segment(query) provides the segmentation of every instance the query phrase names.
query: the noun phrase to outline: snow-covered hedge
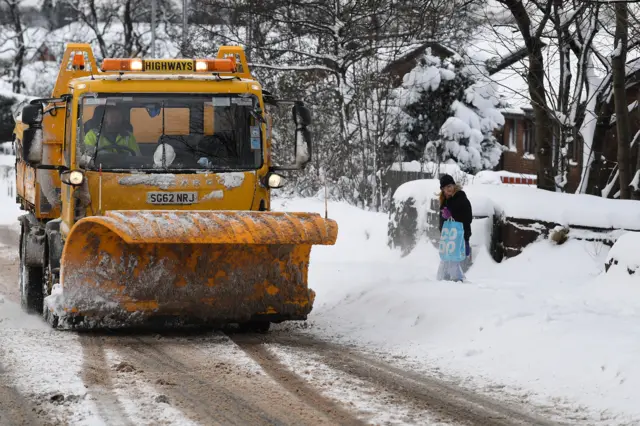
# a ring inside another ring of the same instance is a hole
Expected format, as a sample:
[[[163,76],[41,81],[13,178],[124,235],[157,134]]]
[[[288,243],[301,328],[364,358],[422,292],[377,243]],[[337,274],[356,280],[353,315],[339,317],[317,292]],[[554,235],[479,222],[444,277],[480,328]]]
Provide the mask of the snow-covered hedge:
[[[578,195],[545,191],[526,185],[503,184],[495,172],[483,172],[482,176],[476,177],[463,187],[472,205],[474,219],[471,244],[476,246],[485,245],[490,247],[496,260],[502,259],[502,254],[509,256],[517,255],[523,247],[541,237],[547,238],[557,226],[568,228],[568,237],[578,239],[597,239],[612,244],[621,233],[615,230],[640,230],[640,202],[629,200],[615,200],[586,195]],[[405,253],[410,252],[422,237],[435,242],[438,238],[438,204],[439,182],[436,178],[408,182],[400,186],[394,195],[388,224],[388,243],[391,248],[401,248]],[[474,230],[475,226],[485,228],[489,232],[479,232],[486,239],[478,240]],[[497,249],[503,253],[494,253]]]
[[[553,192],[541,190],[527,185],[517,185],[501,184],[485,171],[482,183],[474,182],[464,186],[464,190],[472,201],[474,212],[479,208],[485,211],[492,208],[507,217],[523,218],[559,224],[566,226],[572,226],[608,229],[627,229],[631,230],[640,229],[640,202],[633,200],[612,200],[590,195]],[[394,199],[405,198],[410,195],[419,198],[439,191],[439,182],[434,179],[413,181],[401,186],[394,195]],[[492,205],[474,205],[473,198],[481,197]],[[496,184],[488,185],[483,182],[491,182]]]
[[[626,232],[620,236],[610,250],[607,256],[605,267],[607,274],[635,275],[640,267],[640,232]]]

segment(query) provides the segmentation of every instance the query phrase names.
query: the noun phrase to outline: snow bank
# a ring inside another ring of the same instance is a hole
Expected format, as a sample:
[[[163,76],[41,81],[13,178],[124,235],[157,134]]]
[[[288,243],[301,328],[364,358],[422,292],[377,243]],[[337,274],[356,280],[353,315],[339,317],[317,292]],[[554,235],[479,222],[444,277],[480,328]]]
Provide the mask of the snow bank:
[[[623,277],[627,278],[631,276],[637,280],[638,275],[635,275],[640,267],[640,232],[626,232],[619,237],[609,252],[605,263],[608,274],[612,276]]]
[[[463,188],[471,200],[476,215],[476,204],[473,199],[483,199],[480,209],[484,212],[492,210],[485,200],[489,200],[496,212],[508,217],[521,218],[557,223],[566,226],[579,226],[616,229],[621,228],[633,230],[640,229],[640,203],[633,200],[615,200],[581,194],[570,194],[545,191],[526,185],[490,185],[473,182]],[[399,187],[394,195],[394,201],[399,202],[413,196],[418,205],[426,206],[439,190],[439,181],[435,179],[426,179],[408,182]]]
[[[386,247],[386,214],[362,211],[341,203],[329,203],[329,216],[340,223],[336,246],[313,246],[308,280],[318,296],[310,317],[311,328],[302,331],[350,344],[364,345],[388,355],[388,361],[441,377],[451,375],[459,378],[458,384],[533,407],[538,406],[547,415],[565,415],[581,423],[612,425],[640,421],[640,397],[636,391],[640,383],[640,365],[636,362],[640,348],[640,287],[615,283],[603,273],[608,247],[601,243],[571,240],[559,247],[546,240],[530,245],[517,257],[496,264],[484,248],[476,249],[474,264],[467,274],[470,283],[459,284],[435,281],[439,259],[437,250],[426,243],[419,244],[411,254],[403,258]],[[324,212],[323,201],[313,200],[273,200],[274,209]],[[523,198],[532,191],[527,188],[519,188]],[[483,185],[487,188],[510,189],[506,186]],[[426,192],[433,187],[420,187]]]
[[[15,156],[11,155],[0,155],[0,225],[9,225],[17,227],[17,217],[24,213],[16,203],[15,182]]]

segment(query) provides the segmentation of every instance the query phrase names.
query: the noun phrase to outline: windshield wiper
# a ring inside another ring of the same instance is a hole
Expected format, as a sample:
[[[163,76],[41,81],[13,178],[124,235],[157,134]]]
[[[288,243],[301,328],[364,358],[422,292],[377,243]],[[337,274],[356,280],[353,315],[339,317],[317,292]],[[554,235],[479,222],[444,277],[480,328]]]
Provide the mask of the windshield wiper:
[[[97,137],[96,141],[95,150],[91,157],[90,156],[89,164],[94,164],[95,167],[95,160],[97,159],[97,155],[99,148],[101,133],[105,115],[106,115],[106,101],[105,103],[105,107],[99,124]],[[83,143],[84,145],[84,140]]]

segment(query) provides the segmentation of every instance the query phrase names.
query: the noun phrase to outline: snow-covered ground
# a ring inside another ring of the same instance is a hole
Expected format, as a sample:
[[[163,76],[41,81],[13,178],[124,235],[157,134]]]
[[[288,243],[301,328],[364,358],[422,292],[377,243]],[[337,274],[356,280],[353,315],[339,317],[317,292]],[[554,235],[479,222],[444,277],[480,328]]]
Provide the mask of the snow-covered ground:
[[[16,228],[16,218],[20,215],[21,211],[15,201],[15,156],[11,155],[6,155],[0,154],[0,225],[10,225]]]
[[[640,291],[637,275],[603,274],[609,248],[599,243],[571,240],[559,247],[545,240],[530,245],[518,256],[497,265],[482,246],[474,247],[475,262],[468,274],[469,283],[437,282],[435,278],[439,260],[437,250],[423,242],[406,258],[387,247],[387,214],[367,212],[340,202],[329,202],[329,216],[339,222],[339,236],[336,246],[315,246],[312,251],[309,282],[318,295],[308,326],[300,331],[373,350],[390,359],[393,363],[453,380],[465,386],[503,398],[548,407],[550,415],[559,413],[601,424],[620,424],[640,421],[640,367],[636,361],[640,350]],[[75,334],[62,333],[43,349],[41,342],[53,333],[36,318],[21,316],[18,307],[0,294],[0,359],[6,372],[1,376],[12,381],[23,394],[34,394],[46,400],[61,392],[76,399],[59,406],[60,414],[71,405],[74,415],[66,418],[84,425],[95,421],[96,408],[91,392],[87,395],[79,372],[83,361],[83,347]],[[12,176],[0,183],[0,224],[14,223],[19,211],[9,190]],[[324,202],[318,199],[276,199],[273,210],[324,212]],[[527,197],[532,188],[513,186],[512,196]],[[155,391],[146,389],[137,398],[152,399]],[[169,414],[159,411],[148,419],[172,418]],[[129,401],[117,382],[117,399]],[[634,249],[634,238],[625,238],[627,251]],[[13,164],[13,158],[0,157],[0,164]],[[38,359],[23,356],[27,352],[40,354]],[[18,371],[30,371],[29,377],[17,375]],[[110,365],[118,361],[107,353]]]
[[[612,279],[603,274],[608,248],[599,243],[570,240],[560,247],[544,240],[527,247],[521,255],[497,265],[482,247],[468,275],[468,284],[435,281],[439,259],[437,250],[424,243],[405,258],[386,248],[387,215],[363,211],[342,203],[330,203],[329,216],[337,220],[340,226],[337,246],[313,247],[309,283],[317,291],[317,301],[310,319],[314,326],[308,332],[373,348],[402,358],[415,368],[459,378],[464,385],[541,405],[575,411],[576,418],[602,419],[603,424],[617,424],[640,419],[640,397],[636,391],[640,383],[640,368],[636,362],[640,347],[640,288],[636,279]],[[324,212],[323,201],[297,200],[277,200],[276,209]]]

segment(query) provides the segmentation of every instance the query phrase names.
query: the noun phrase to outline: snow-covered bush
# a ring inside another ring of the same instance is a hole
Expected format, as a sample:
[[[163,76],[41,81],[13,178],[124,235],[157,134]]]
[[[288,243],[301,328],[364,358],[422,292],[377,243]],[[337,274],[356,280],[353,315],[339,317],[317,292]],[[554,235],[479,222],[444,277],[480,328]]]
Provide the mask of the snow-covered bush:
[[[640,252],[638,249],[640,246],[640,232],[627,232],[619,237],[609,252],[605,264],[605,269],[608,274],[635,275],[640,267]]]
[[[549,239],[558,245],[564,244],[569,238],[570,228],[558,225],[552,230],[549,235]]]
[[[425,159],[426,161],[444,162],[450,159],[455,160],[463,171],[471,173],[493,168],[498,164],[503,148],[494,135],[494,131],[504,124],[504,118],[498,109],[501,105],[495,92],[494,84],[490,81],[484,67],[472,63],[472,59],[463,59],[458,56],[445,60],[426,54],[420,60],[418,65],[404,77],[402,85],[393,92],[396,108],[391,112],[396,123],[394,143],[402,150],[406,161]]]

